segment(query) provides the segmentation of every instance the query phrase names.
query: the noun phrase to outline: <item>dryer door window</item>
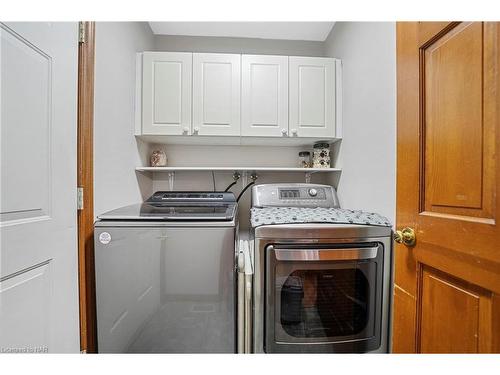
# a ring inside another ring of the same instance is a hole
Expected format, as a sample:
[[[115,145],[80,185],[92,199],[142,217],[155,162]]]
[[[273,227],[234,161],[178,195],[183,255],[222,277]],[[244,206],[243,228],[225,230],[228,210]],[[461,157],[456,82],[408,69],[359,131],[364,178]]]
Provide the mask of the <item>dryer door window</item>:
[[[382,251],[377,243],[362,247],[356,246],[336,245],[320,245],[313,248],[270,246],[267,256],[266,294],[268,303],[266,307],[266,346],[271,347],[273,351],[329,351],[333,352],[352,351],[365,351],[369,347],[378,347],[380,340],[380,316]]]
[[[295,270],[290,273],[283,267],[278,267],[277,272],[284,271],[284,275],[276,275],[277,298],[279,299],[279,314],[275,314],[276,334],[278,339],[290,337],[299,338],[333,338],[341,336],[347,336],[358,335],[366,329],[370,319],[370,283],[364,272],[355,264],[353,268],[337,269],[312,269]],[[373,264],[367,264],[368,268],[375,268]],[[373,269],[367,273],[376,273]]]

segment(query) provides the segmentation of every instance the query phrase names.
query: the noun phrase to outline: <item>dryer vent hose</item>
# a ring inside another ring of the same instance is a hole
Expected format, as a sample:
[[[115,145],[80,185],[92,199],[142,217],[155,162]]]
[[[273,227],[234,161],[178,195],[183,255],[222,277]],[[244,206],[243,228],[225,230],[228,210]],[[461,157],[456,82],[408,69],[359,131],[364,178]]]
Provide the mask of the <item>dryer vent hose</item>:
[[[251,181],[253,182],[248,183],[243,189],[240,193],[237,199],[237,202],[239,202],[239,201],[242,197],[246,190],[255,183],[255,181]]]
[[[229,189],[237,183],[237,180],[233,182],[223,191],[228,192],[229,190]]]

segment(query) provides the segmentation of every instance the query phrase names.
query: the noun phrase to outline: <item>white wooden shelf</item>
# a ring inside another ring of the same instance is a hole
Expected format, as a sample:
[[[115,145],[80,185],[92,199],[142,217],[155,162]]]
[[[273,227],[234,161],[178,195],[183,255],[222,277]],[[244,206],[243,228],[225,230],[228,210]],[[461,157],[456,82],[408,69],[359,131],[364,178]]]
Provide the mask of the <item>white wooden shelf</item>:
[[[174,181],[176,172],[181,172],[190,171],[194,172],[199,171],[223,171],[237,173],[241,173],[243,184],[246,186],[248,175],[252,173],[263,172],[271,172],[280,173],[293,172],[304,173],[305,181],[308,184],[311,180],[311,175],[317,173],[340,173],[342,169],[334,168],[311,168],[289,167],[174,167],[168,166],[170,167],[137,167],[135,171],[145,173],[168,173],[169,183],[170,190],[174,190]]]
[[[288,167],[173,167],[167,166],[169,167],[137,167],[135,171],[146,172],[166,172],[189,171],[221,171],[254,172],[289,172],[314,173],[342,172],[340,168],[310,168]]]
[[[246,136],[214,136],[192,135],[145,135],[139,134],[139,127],[136,131],[135,137],[147,143],[157,144],[184,145],[200,145],[223,146],[239,145],[246,146],[262,146],[285,147],[311,147],[315,142],[324,141],[331,144],[341,141],[342,138],[320,137],[268,137]]]

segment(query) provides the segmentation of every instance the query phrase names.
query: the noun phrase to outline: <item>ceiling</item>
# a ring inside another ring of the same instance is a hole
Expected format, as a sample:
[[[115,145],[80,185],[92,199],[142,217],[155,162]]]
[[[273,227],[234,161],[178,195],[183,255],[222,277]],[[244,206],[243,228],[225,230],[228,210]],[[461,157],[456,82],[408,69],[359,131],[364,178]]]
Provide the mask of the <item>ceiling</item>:
[[[320,41],[324,41],[330,32],[335,22],[149,22],[151,28],[154,34],[159,35],[176,35],[199,36],[231,37],[250,38],[293,40]]]

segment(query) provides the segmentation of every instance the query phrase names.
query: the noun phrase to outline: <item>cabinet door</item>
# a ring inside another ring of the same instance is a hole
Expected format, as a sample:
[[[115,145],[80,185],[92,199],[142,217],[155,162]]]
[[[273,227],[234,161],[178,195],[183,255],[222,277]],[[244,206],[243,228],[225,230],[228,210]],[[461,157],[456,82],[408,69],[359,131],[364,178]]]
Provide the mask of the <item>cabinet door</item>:
[[[243,136],[285,136],[288,134],[288,56],[247,55],[242,55],[242,130],[241,132]]]
[[[152,52],[144,52],[143,57],[143,95],[142,118],[142,134],[178,135],[191,133],[191,107],[192,85],[192,53]]]
[[[300,137],[320,137],[331,138],[336,136],[335,131],[335,104],[336,100],[335,67],[335,59],[331,58],[303,57],[289,57],[289,126],[291,135],[297,135]]]
[[[240,82],[241,56],[233,54],[216,54],[194,53],[193,58],[193,135],[240,136]]]

